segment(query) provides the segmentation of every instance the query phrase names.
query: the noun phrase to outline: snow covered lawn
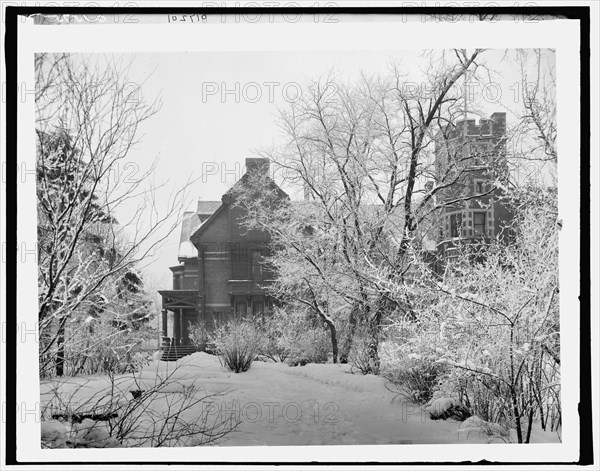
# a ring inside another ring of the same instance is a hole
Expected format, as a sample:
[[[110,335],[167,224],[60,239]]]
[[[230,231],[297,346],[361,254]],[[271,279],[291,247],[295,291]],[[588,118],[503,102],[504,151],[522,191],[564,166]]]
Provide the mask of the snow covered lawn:
[[[220,441],[219,445],[298,445],[448,443],[487,443],[494,439],[456,421],[430,420],[429,414],[414,404],[406,403],[385,388],[385,379],[370,375],[364,376],[351,374],[348,365],[316,364],[294,367],[278,363],[254,362],[250,370],[236,375],[221,366],[217,357],[202,353],[197,353],[177,361],[177,384],[173,384],[174,390],[194,384],[208,393],[217,393],[227,389],[227,394],[216,398],[209,408],[209,414],[239,414],[241,422],[237,429]],[[84,403],[86,398],[109,385],[108,378],[103,376],[65,379],[60,391],[76,403]],[[175,363],[155,361],[138,374],[142,388],[153,383],[158,372],[163,374],[174,369]],[[534,430],[531,442],[560,442],[558,434]],[[53,383],[45,380],[41,385],[42,403],[52,400],[49,393]],[[131,379],[131,389],[137,388]]]

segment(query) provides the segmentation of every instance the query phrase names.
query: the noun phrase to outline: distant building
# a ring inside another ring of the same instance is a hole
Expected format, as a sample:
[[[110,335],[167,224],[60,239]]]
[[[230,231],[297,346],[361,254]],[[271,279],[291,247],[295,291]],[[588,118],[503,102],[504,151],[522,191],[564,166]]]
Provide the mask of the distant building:
[[[443,185],[455,182],[437,193],[438,204],[444,205],[439,226],[439,238],[437,248],[438,259],[442,263],[453,256],[458,244],[488,242],[493,238],[504,235],[512,217],[509,211],[501,200],[502,190],[494,185],[496,181],[504,182],[508,174],[506,155],[506,113],[493,113],[489,119],[481,118],[478,125],[475,120],[466,119],[450,124],[437,136],[435,153],[436,161],[436,185]]]

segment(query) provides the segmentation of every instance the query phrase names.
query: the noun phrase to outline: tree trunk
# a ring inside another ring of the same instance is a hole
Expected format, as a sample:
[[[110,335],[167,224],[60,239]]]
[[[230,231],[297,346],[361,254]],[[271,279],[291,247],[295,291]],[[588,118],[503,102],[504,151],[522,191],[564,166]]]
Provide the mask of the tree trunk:
[[[56,376],[63,376],[64,372],[65,347],[64,342],[64,334],[65,330],[64,325],[61,321],[59,327],[57,334],[57,348],[58,346],[56,357]]]
[[[517,435],[517,439],[518,443],[523,443],[522,431],[520,415],[518,405],[517,394],[514,385],[511,385],[511,396],[513,408],[513,413],[515,417],[515,423]]]
[[[369,359],[370,369],[370,373],[378,375],[380,371],[380,362],[378,350],[380,333],[380,326],[382,315],[382,306],[378,306],[373,317],[369,322],[367,333],[368,337],[367,354]]]
[[[340,363],[348,363],[348,361],[353,340],[356,330],[357,321],[356,310],[354,306],[350,313],[348,321],[348,329],[346,333],[345,338],[343,342],[340,354]]]
[[[335,326],[331,321],[327,320],[325,321],[330,331],[332,345],[333,361],[334,364],[338,363],[338,343],[337,334]]]
[[[534,412],[533,407],[530,411],[528,421],[528,426],[525,441],[525,443],[529,443],[530,441],[531,434],[533,422],[534,414]]]

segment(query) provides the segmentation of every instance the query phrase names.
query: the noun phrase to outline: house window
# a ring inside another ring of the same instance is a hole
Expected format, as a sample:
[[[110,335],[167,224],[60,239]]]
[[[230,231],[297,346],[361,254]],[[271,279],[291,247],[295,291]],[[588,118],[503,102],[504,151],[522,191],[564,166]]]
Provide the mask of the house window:
[[[456,214],[452,214],[450,217],[450,229],[451,233],[450,236],[453,237],[458,237],[461,235],[462,219],[462,213],[458,213]]]
[[[480,181],[475,181],[475,192],[478,193],[483,193],[485,189],[485,186],[483,181],[479,180]]]
[[[245,252],[239,244],[236,244],[232,251],[232,257],[231,261],[232,265],[232,279],[239,280],[244,280],[248,279],[248,261]]]
[[[482,236],[486,234],[486,212],[475,212],[473,215],[473,220],[474,236]]]
[[[251,272],[252,280],[257,283],[261,283],[263,280],[262,271],[262,267],[260,263],[261,253],[261,249],[251,250]]]

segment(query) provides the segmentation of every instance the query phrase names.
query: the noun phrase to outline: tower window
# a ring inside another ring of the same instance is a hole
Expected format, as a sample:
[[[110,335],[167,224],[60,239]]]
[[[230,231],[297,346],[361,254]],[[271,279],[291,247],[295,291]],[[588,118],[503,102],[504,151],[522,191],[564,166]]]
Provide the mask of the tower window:
[[[473,160],[473,164],[478,166],[482,165],[486,165],[489,152],[489,143],[485,142],[479,142],[470,144],[470,153]]]
[[[486,234],[486,212],[475,212],[473,215],[473,222],[474,236],[482,236]]]

